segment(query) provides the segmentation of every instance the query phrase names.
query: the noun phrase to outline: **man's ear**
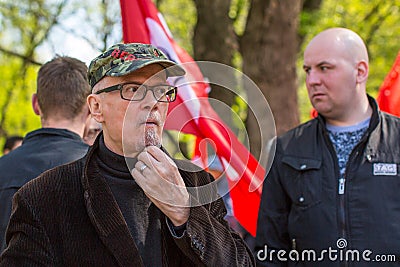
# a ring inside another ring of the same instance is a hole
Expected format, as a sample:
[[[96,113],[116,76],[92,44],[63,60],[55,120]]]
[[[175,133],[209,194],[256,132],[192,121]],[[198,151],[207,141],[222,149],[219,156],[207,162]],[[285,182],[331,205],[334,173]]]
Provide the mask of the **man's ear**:
[[[89,107],[90,112],[92,116],[97,122],[101,123],[104,121],[102,111],[102,105],[101,101],[100,96],[94,94],[90,94],[87,98],[87,102]]]
[[[35,114],[40,116],[41,115],[41,111],[38,101],[37,95],[35,92],[32,96],[31,100],[32,104],[32,107]]]
[[[357,82],[360,83],[366,82],[368,78],[369,68],[368,64],[365,60],[361,61],[357,64]]]

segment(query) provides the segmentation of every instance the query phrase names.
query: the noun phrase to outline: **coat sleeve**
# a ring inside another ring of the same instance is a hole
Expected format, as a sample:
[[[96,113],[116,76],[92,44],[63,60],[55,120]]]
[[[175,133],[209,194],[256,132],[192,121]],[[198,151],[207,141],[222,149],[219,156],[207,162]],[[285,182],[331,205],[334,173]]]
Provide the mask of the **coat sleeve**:
[[[180,250],[198,266],[250,266],[255,266],[254,258],[251,251],[240,236],[230,228],[224,218],[226,211],[225,206],[221,198],[219,198],[209,204],[195,206],[190,208],[190,215],[186,225],[186,230],[183,236],[179,238],[173,238]],[[214,180],[207,173],[209,181]]]
[[[52,261],[52,252],[48,238],[41,223],[35,215],[35,213],[30,207],[29,203],[23,198],[22,194],[19,190],[14,196],[13,201],[13,208],[8,228],[6,234],[6,240],[7,246],[0,258],[0,267],[27,266],[53,266],[57,265]]]
[[[280,161],[281,155],[278,142],[276,152],[273,164],[263,184],[262,196],[259,210],[255,243],[255,248],[254,255],[258,266],[287,266],[287,262],[278,260],[277,252],[281,250],[288,252],[290,248],[290,244],[288,230],[288,216],[290,209],[290,200],[286,193],[282,184],[280,171],[282,171],[281,160]]]

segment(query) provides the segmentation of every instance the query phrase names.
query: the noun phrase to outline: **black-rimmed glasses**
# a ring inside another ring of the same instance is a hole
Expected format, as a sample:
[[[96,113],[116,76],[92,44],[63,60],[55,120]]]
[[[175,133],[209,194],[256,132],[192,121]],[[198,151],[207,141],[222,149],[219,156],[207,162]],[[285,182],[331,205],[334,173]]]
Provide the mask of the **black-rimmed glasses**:
[[[154,98],[159,102],[171,102],[175,101],[177,93],[177,87],[172,86],[168,85],[159,85],[151,86],[143,84],[139,84],[130,82],[131,83],[125,83],[119,84],[105,88],[94,93],[99,94],[105,92],[109,92],[113,91],[118,90],[120,91],[120,95],[122,99],[130,101],[140,101],[144,99],[148,91],[152,91]]]

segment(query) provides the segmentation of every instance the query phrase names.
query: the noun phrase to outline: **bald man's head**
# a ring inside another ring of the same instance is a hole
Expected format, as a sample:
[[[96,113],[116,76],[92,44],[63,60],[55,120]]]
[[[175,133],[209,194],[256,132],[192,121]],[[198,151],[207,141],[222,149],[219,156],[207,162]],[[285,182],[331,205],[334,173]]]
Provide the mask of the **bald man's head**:
[[[367,50],[363,41],[357,34],[350,30],[342,28],[331,28],[320,33],[311,40],[304,53],[304,61],[303,68],[306,73],[306,84],[310,100],[315,109],[329,121],[332,125],[350,125],[359,121],[360,118],[364,118],[369,105],[366,93],[366,85],[369,71]]]
[[[350,61],[356,63],[362,61],[369,62],[367,49],[361,37],[356,33],[348,29],[344,28],[330,28],[320,33],[313,38],[307,46],[305,52],[310,49],[316,47],[316,46],[327,51],[334,51],[341,55]]]

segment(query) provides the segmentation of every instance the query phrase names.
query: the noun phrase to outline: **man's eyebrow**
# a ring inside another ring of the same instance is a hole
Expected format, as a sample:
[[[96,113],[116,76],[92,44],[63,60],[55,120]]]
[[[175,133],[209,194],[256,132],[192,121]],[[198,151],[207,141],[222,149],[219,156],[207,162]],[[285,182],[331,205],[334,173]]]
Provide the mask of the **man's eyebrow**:
[[[315,66],[318,67],[325,65],[331,65],[333,64],[327,61],[321,61],[323,62],[320,62]],[[309,68],[312,66],[305,64],[303,64],[303,69],[305,68]]]
[[[319,67],[323,65],[331,65],[333,64],[327,61],[323,61],[319,63],[315,66]]]

